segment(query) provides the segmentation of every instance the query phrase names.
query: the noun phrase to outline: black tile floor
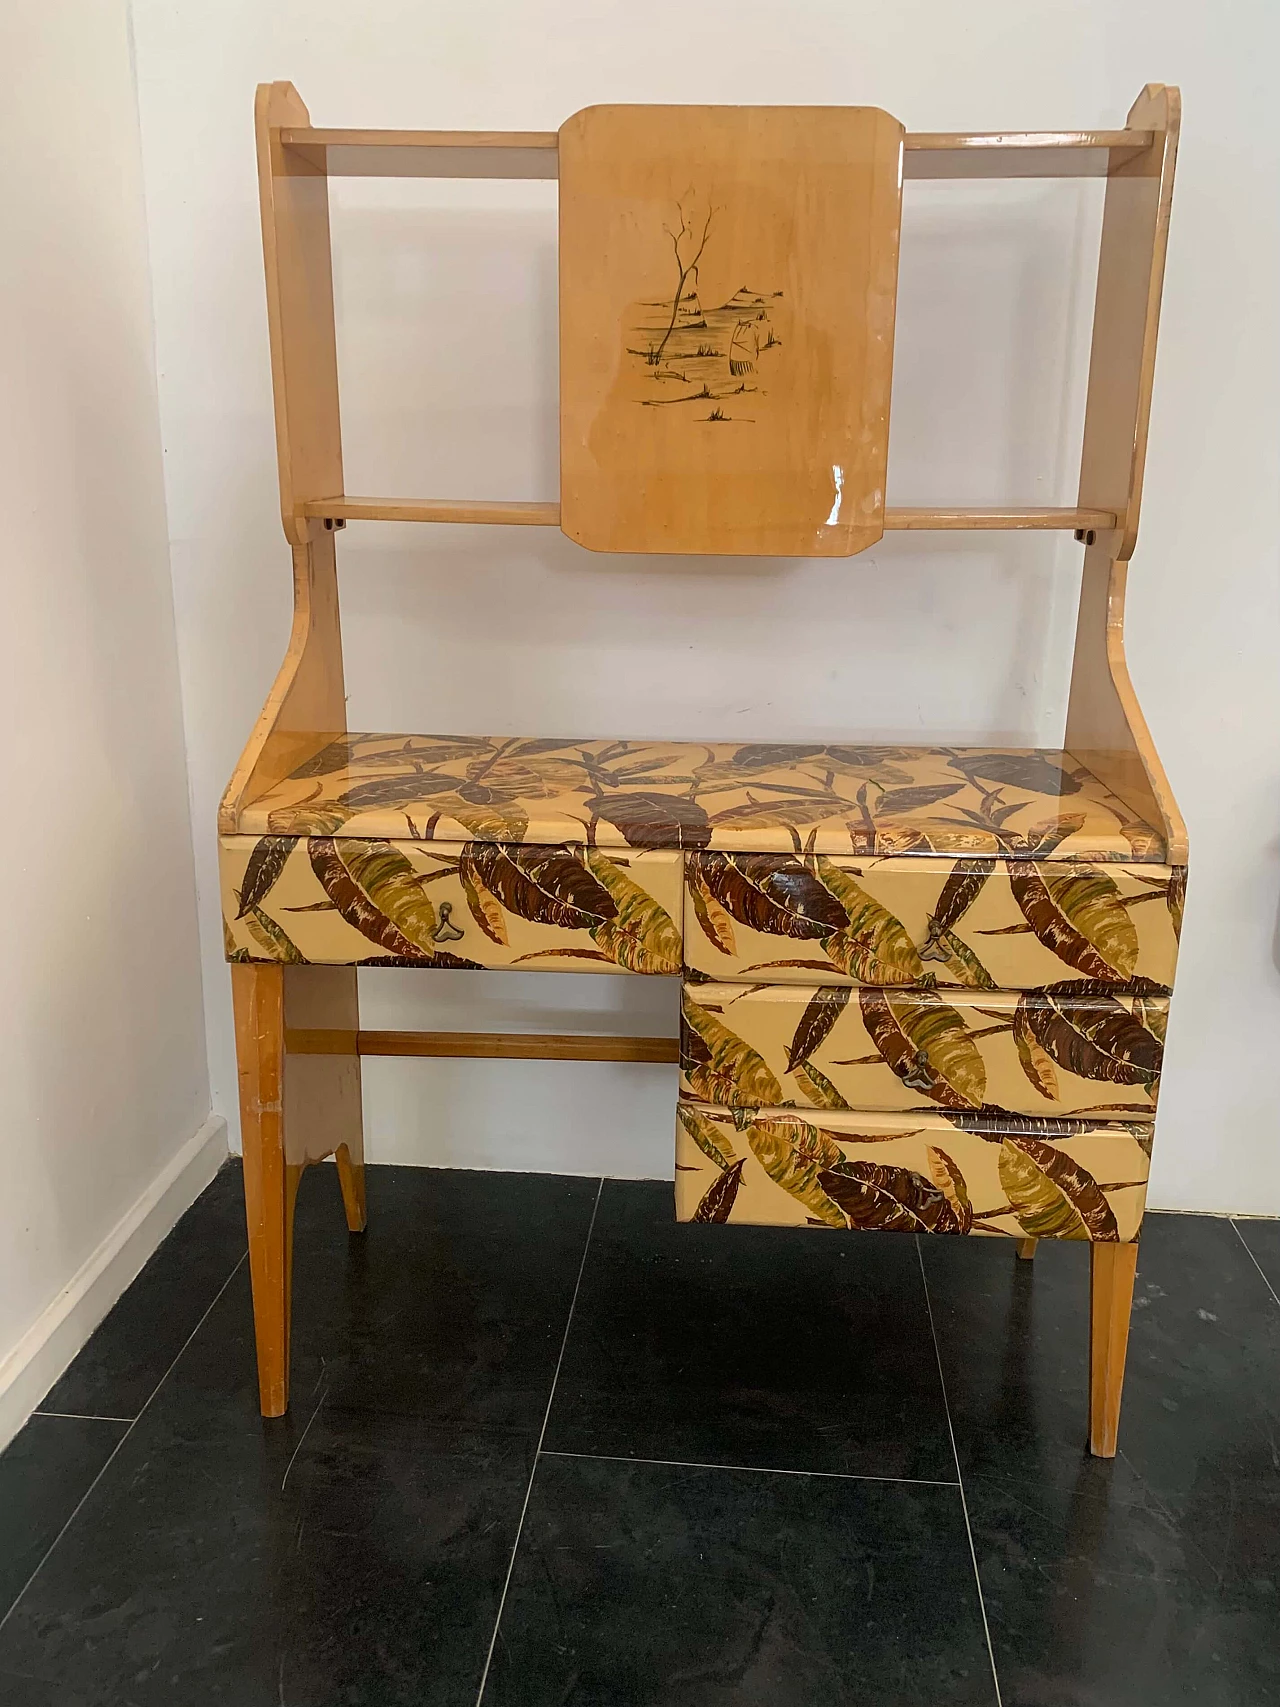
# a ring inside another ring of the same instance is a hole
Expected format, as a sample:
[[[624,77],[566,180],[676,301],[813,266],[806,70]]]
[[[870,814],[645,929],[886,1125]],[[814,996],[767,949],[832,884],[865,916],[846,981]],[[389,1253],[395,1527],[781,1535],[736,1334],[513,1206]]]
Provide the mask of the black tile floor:
[[[1153,1214],[1142,1247],[1119,1456],[1107,1465],[1084,1453],[1088,1251],[1044,1244],[1030,1266],[1002,1242],[673,1226],[669,1185],[391,1168],[369,1169],[370,1233],[347,1238],[332,1168],[307,1174],[298,1206],[292,1414],[272,1424],[257,1417],[239,1171],[229,1163],[153,1259],[0,1461],[0,1700],[8,1707],[399,1707],[831,1707],[1003,1703],[1003,1707],[1250,1707],[1280,1698],[1280,1224]]]

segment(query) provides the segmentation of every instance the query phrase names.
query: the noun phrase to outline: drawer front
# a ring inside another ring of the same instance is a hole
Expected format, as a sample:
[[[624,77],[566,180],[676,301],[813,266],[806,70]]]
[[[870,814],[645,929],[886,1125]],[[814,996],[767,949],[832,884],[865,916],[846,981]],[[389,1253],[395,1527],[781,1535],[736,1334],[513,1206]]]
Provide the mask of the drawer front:
[[[815,1113],[773,1108],[737,1112],[682,1098],[676,1114],[676,1219],[689,1221],[1044,1237],[1129,1242],[1136,1238],[1144,1209],[1151,1142],[1151,1126],[1045,1119],[1006,1123],[958,1114]]]
[[[680,972],[680,853],[673,851],[602,852],[582,847],[368,840],[231,836],[220,841],[220,868],[226,951],[229,959],[490,969],[518,967],[543,970],[672,974]]]
[[[1091,980],[1067,980],[1035,991],[971,993],[841,986],[686,985],[681,1015],[681,1082],[686,1094],[730,1107],[790,1106],[836,1110],[991,1110],[1019,1114],[1151,1119],[1156,1103],[1168,1002],[1159,985],[1123,994]]]
[[[1071,976],[1115,980],[1143,977],[1168,986],[1174,979],[1186,870],[1156,865],[911,857],[868,859],[700,853],[686,855],[685,949],[687,966],[712,978],[783,983],[858,983],[979,990],[1032,988]]]

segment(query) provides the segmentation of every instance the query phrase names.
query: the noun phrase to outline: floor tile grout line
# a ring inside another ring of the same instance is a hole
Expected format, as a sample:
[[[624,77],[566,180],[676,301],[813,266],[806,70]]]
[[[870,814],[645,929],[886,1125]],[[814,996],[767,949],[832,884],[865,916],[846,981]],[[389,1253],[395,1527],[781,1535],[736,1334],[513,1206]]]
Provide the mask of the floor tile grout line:
[[[131,1424],[136,1421],[136,1417],[122,1417],[91,1413],[69,1413],[44,1410],[38,1407],[30,1415],[65,1420],[87,1420]]]
[[[789,1476],[808,1476],[829,1479],[949,1488],[954,1489],[961,1485],[956,1480],[880,1476],[865,1474],[700,1461],[658,1460],[653,1458],[542,1449],[541,1456],[603,1462],[726,1471],[754,1474]]]
[[[1244,1238],[1234,1218],[1231,1218],[1231,1224],[1246,1252],[1257,1269],[1266,1287],[1276,1304],[1280,1307],[1280,1296],[1271,1282],[1248,1243]]]
[[[531,1497],[539,1459],[543,1454],[543,1445],[583,1276],[605,1180],[602,1176],[598,1182],[596,1195],[568,1313],[541,1427],[500,1597],[492,1633],[476,1697],[476,1707],[481,1707],[494,1654],[516,1558]]]
[[[976,1589],[992,1674],[996,1707],[1002,1707],[1002,1698],[989,1623],[977,1560],[972,1528],[946,1386],[945,1377],[919,1234],[916,1238],[917,1253],[931,1334],[934,1346],[940,1385],[956,1471],[957,1482],[973,1568]]]
[[[0,1633],[42,1569],[104,1476],[204,1323],[247,1259],[246,1251],[241,1256],[155,1386],[135,1418],[131,1421],[94,1478],[0,1619]]]

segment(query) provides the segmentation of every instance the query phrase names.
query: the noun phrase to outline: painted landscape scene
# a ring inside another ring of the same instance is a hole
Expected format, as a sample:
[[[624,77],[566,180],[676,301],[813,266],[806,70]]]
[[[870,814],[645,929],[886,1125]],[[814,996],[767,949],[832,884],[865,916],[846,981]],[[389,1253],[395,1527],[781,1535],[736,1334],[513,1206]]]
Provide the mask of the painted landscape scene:
[[[753,424],[756,401],[766,395],[768,375],[784,349],[778,321],[784,293],[748,281],[717,307],[703,305],[698,270],[710,244],[714,244],[716,209],[697,219],[680,206],[675,223],[662,227],[671,253],[672,296],[638,303],[635,322],[626,332],[626,349],[634,376],[640,383],[639,403],[646,408],[674,408],[700,422]]]

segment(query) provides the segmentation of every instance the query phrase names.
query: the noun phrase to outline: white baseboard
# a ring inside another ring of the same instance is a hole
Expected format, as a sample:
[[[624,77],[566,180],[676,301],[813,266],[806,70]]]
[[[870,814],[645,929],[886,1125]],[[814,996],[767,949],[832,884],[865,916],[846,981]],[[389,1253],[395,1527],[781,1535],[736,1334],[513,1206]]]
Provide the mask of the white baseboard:
[[[0,1363],[0,1449],[10,1441],[189,1206],[212,1179],[229,1153],[225,1118],[212,1114],[182,1147]]]

